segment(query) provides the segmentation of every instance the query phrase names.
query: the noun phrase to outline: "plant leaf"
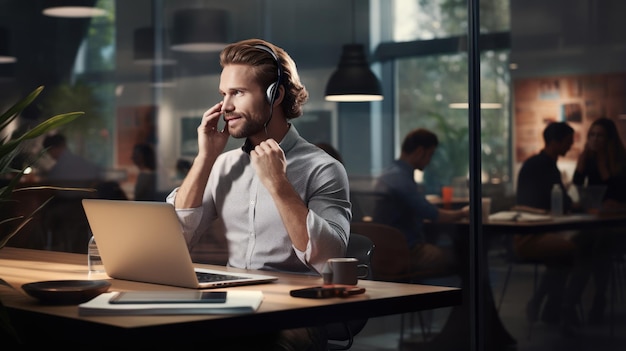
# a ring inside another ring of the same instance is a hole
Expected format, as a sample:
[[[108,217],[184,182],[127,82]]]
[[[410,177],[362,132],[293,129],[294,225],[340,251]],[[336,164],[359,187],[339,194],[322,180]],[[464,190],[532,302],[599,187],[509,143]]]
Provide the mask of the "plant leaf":
[[[2,249],[12,237],[18,233],[26,224],[31,221],[36,213],[44,207],[47,203],[51,201],[52,197],[50,197],[45,201],[38,207],[19,224],[18,225],[16,229],[8,234],[0,240],[0,249]]]
[[[21,142],[21,141],[35,138],[44,134],[48,131],[57,128],[70,122],[82,115],[84,115],[84,112],[72,112],[68,113],[57,115],[46,120],[41,123],[32,129],[28,131],[20,137],[15,140]]]
[[[4,130],[6,126],[12,122],[15,119],[19,112],[23,111],[24,109],[34,101],[44,88],[43,86],[39,86],[25,98],[19,101],[8,110],[0,116],[0,130]]]

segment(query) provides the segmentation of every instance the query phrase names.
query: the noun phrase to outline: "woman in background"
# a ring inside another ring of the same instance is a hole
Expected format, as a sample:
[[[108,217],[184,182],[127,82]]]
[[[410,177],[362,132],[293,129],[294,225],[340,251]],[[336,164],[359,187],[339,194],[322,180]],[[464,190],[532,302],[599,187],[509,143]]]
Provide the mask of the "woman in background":
[[[584,150],[579,157],[573,178],[573,183],[578,186],[604,185],[607,186],[603,203],[603,208],[608,209],[618,207],[626,208],[626,150],[618,132],[616,125],[611,119],[602,117],[596,120],[592,123],[588,132],[587,139]]]
[[[595,120],[591,125],[588,131],[586,144],[583,151],[579,157],[573,178],[573,183],[581,190],[588,186],[606,186],[601,211],[613,211],[626,210],[626,150],[615,124],[611,119],[603,117]],[[603,228],[598,230],[590,230],[579,237],[579,243],[580,254],[588,259],[590,272],[580,271],[572,277],[571,285],[573,294],[565,297],[565,304],[571,310],[573,305],[580,299],[589,276],[593,276],[595,292],[588,319],[590,324],[602,324],[606,305],[606,293],[611,270],[612,254],[623,251],[625,246],[623,234],[615,232],[616,228]]]

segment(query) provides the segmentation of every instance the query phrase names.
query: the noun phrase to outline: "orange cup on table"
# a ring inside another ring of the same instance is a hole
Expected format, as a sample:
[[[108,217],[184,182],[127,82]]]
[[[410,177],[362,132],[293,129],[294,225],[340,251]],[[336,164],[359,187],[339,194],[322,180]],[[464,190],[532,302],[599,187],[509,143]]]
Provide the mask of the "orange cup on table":
[[[453,187],[451,186],[443,186],[441,189],[442,197],[442,201],[445,205],[446,203],[448,204],[452,202],[453,196]]]

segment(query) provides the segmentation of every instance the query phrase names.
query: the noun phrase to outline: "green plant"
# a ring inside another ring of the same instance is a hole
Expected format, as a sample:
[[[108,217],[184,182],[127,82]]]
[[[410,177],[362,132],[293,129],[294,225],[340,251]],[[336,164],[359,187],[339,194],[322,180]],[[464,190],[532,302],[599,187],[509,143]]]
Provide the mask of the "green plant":
[[[426,115],[434,121],[433,131],[438,135],[439,143],[434,156],[424,174],[425,181],[430,185],[430,192],[439,193],[441,186],[451,184],[453,179],[457,177],[463,177],[467,175],[469,170],[469,133],[466,121],[456,119],[451,117],[445,117],[435,112],[430,111]]]
[[[24,142],[38,137],[50,131],[69,123],[85,113],[81,112],[71,112],[53,116],[19,135],[5,135],[11,124],[25,108],[29,106],[39,95],[44,87],[40,86],[23,99],[18,102],[0,116],[0,177],[9,181],[4,185],[0,186],[0,205],[11,201],[11,196],[23,175],[26,167],[15,168],[13,161],[22,150]],[[13,236],[17,234],[50,199],[48,199],[29,215],[5,218],[0,218],[0,249],[2,249]],[[17,338],[4,307],[0,300],[0,335],[6,335]],[[30,187],[21,189],[36,189],[45,187]],[[0,283],[4,283],[1,279]]]

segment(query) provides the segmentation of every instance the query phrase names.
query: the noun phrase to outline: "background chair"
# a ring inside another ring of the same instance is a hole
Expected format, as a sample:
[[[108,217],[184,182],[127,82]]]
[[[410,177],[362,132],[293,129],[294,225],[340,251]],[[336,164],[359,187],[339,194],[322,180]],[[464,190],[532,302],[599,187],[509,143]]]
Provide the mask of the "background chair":
[[[500,311],[507,289],[510,277],[513,269],[515,265],[519,265],[526,264],[533,265],[533,292],[535,292],[538,284],[539,274],[539,265],[543,262],[527,259],[523,259],[519,257],[514,253],[513,244],[511,239],[511,235],[504,237],[505,242],[505,246],[504,250],[503,257],[507,265],[507,269],[502,286],[498,303],[497,304],[497,311]]]
[[[328,338],[328,350],[347,350],[351,348],[355,336],[363,329],[367,322],[367,319],[360,319],[356,320],[352,320],[340,323],[333,323],[326,326]],[[372,259],[375,246],[373,242],[368,237],[351,232],[347,248],[346,257],[355,257],[359,262],[359,264],[364,264],[369,267],[367,280],[372,278]]]
[[[372,258],[371,272],[373,280],[393,282],[410,283],[418,283],[426,279],[441,278],[456,275],[456,273],[442,270],[432,271],[411,271],[410,266],[410,251],[403,232],[396,228],[388,225],[374,222],[351,222],[351,231],[368,237],[373,243],[376,248],[376,253]],[[431,335],[431,328],[430,323],[426,323],[422,312],[417,313],[420,323],[422,336],[425,341],[429,339]],[[405,315],[401,315],[400,342],[404,342],[404,333]],[[413,314],[409,314],[409,325],[411,330],[413,325]]]

